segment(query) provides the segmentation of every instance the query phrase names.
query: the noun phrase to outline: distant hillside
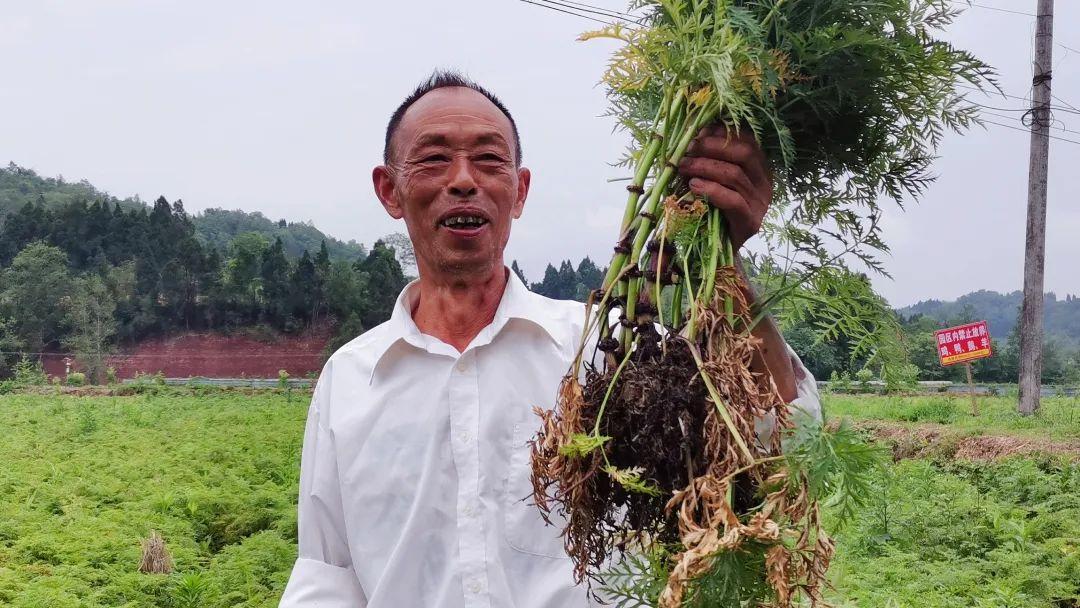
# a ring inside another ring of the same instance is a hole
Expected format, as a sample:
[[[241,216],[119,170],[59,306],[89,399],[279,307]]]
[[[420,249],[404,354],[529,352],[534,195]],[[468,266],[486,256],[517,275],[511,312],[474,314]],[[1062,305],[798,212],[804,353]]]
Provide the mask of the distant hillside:
[[[319,250],[321,242],[325,240],[332,259],[356,260],[367,254],[363,245],[351,240],[347,243],[326,235],[309,222],[288,222],[284,219],[272,221],[259,212],[247,212],[240,210],[226,210],[218,208],[210,208],[193,217],[197,237],[204,243],[220,249],[226,247],[238,233],[255,232],[266,236],[271,243],[275,238],[281,238],[287,254],[291,257],[299,257],[305,250],[314,252]]]
[[[927,300],[897,310],[899,314],[908,317],[919,314],[947,323],[987,319],[991,334],[1004,341],[1017,324],[1023,293],[1018,291],[1005,294],[992,291],[981,290],[962,296],[955,301]],[[1080,297],[1069,295],[1059,300],[1054,292],[1045,295],[1045,326],[1047,337],[1057,339],[1064,346],[1080,349]]]
[[[352,262],[366,255],[366,248],[354,241],[344,242],[324,234],[309,222],[272,221],[260,213],[212,208],[192,217],[198,238],[201,242],[223,250],[239,233],[256,232],[266,237],[269,243],[280,237],[289,257],[298,257],[306,250],[317,253],[324,239],[332,259],[342,259]],[[16,211],[29,202],[41,201],[48,207],[58,207],[76,200],[117,202],[125,209],[150,207],[138,197],[119,199],[97,188],[86,180],[70,182],[61,177],[52,178],[39,176],[35,171],[11,163],[6,167],[0,167],[0,226],[9,213]]]

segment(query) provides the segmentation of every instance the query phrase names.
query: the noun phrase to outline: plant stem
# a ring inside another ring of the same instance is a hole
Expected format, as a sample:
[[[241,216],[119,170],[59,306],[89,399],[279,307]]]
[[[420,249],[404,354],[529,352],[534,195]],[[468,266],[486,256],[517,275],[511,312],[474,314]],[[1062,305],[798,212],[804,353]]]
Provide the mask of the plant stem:
[[[703,109],[695,113],[688,113],[685,127],[676,146],[667,159],[666,165],[653,185],[651,194],[640,217],[640,224],[635,232],[634,244],[629,257],[630,260],[638,260],[651,231],[652,221],[649,216],[654,216],[668,186],[676,174],[678,164],[682,159],[688,146],[703,126],[713,119],[715,112]],[[626,316],[628,321],[634,323],[634,313],[640,282],[636,280],[629,280],[627,284],[626,299]],[[624,348],[629,349],[634,330],[625,327],[622,334]]]
[[[612,378],[607,388],[599,409],[593,431],[593,436],[599,436],[599,431],[602,418],[611,394],[621,372],[629,361],[632,352],[627,348],[625,355],[613,374]]]

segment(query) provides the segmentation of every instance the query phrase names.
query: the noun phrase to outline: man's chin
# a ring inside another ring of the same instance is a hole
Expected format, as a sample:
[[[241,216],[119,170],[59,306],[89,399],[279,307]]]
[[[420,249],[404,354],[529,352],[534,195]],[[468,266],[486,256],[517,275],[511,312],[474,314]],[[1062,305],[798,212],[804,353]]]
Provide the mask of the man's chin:
[[[446,256],[439,260],[435,266],[445,275],[457,277],[464,277],[485,278],[493,272],[493,268],[501,266],[501,260],[491,255],[477,255],[478,252],[470,252],[470,255],[454,255]]]

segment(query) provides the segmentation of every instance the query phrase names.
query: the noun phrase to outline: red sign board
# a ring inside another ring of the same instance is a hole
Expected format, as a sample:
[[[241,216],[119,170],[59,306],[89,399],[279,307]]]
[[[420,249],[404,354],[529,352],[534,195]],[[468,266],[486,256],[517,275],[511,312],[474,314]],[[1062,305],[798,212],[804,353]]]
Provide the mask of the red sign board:
[[[992,356],[990,337],[985,320],[973,323],[941,330],[935,331],[939,357],[941,364],[946,366]]]

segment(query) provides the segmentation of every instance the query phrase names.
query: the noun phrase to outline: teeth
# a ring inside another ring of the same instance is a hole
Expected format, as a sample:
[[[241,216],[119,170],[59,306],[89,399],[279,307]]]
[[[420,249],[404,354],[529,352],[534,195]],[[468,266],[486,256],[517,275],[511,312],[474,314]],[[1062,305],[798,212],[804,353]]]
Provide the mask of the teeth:
[[[449,226],[458,226],[481,225],[487,222],[483,218],[476,216],[454,216],[443,221],[444,225]]]

